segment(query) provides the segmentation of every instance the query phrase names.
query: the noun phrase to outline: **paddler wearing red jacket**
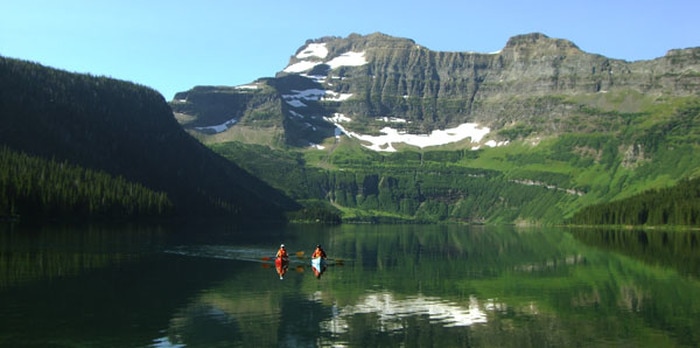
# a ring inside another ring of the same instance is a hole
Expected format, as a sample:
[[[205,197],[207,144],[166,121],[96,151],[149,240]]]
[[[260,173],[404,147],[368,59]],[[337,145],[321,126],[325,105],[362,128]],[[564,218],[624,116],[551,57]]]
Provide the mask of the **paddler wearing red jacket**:
[[[279,249],[277,252],[276,257],[279,258],[283,258],[281,259],[286,260],[288,259],[288,255],[284,244],[281,244]]]
[[[312,255],[312,258],[316,258],[320,257],[324,259],[327,257],[325,252],[322,248],[320,244],[318,244]]]

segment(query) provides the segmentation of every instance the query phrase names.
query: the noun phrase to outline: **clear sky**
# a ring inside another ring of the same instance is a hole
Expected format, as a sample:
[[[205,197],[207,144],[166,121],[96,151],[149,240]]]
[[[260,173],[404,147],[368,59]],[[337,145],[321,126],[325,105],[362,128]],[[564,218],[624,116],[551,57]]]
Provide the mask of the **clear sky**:
[[[670,49],[700,46],[700,1],[696,0],[544,0],[540,1],[506,0],[429,0],[415,1],[373,0],[337,1],[201,0],[197,1],[159,0],[7,0],[0,8],[0,55],[27,60],[70,71],[108,76],[153,87],[170,100],[176,92],[187,90],[196,85],[236,85],[248,83],[260,77],[272,76],[286,66],[290,57],[307,40],[331,35],[344,37],[352,33],[367,34],[378,32],[412,39],[431,50],[490,52],[500,50],[511,36],[539,31],[551,37],[571,40],[584,51],[630,61],[661,57]]]

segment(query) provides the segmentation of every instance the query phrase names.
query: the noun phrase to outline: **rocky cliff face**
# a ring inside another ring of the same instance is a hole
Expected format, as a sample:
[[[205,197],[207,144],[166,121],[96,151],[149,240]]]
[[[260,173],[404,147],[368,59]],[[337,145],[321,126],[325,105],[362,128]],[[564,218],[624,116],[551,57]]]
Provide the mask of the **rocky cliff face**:
[[[178,94],[171,105],[174,111],[187,117],[180,118],[187,129],[209,132],[229,132],[235,127],[275,129],[277,138],[288,144],[300,146],[317,143],[340,132],[359,134],[378,134],[388,121],[401,132],[427,134],[435,130],[455,127],[467,123],[475,123],[493,131],[483,139],[509,140],[504,138],[556,132],[596,130],[596,117],[604,116],[581,110],[591,105],[601,110],[636,112],[643,104],[662,96],[698,96],[700,89],[700,48],[670,50],[666,56],[648,61],[629,62],[584,52],[570,41],[550,38],[538,33],[516,36],[509,40],[501,51],[493,53],[447,52],[432,51],[410,40],[377,33],[365,36],[351,34],[348,38],[329,37],[307,41],[290,59],[289,65],[274,78],[259,80],[250,85],[227,88],[199,87]],[[495,132],[525,125],[529,132]],[[577,118],[583,115],[592,120],[583,128]]]

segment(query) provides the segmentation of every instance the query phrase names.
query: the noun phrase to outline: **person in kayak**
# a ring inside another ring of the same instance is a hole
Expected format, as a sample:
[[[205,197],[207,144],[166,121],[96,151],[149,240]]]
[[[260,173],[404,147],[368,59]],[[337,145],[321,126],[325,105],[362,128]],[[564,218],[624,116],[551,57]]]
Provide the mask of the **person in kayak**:
[[[327,257],[325,252],[322,248],[320,244],[318,244],[312,255],[312,258],[316,258],[321,257],[319,258],[326,259]]]
[[[284,244],[281,244],[279,249],[276,255],[275,264],[276,270],[279,276],[280,280],[284,279],[284,275],[286,274],[288,267],[288,255]]]
[[[312,255],[312,268],[314,275],[319,280],[321,276],[325,271],[327,267],[325,260],[327,255],[319,243],[314,251]]]
[[[283,261],[287,261],[288,259],[288,254],[287,252],[284,244],[281,244],[279,250],[277,251],[276,258],[279,258],[283,260]]]

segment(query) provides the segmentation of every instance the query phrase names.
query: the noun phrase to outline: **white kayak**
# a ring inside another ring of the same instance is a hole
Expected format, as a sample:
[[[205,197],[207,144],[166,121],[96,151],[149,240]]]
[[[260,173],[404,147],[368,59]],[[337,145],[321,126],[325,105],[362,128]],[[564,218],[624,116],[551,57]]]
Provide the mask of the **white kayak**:
[[[320,257],[316,257],[318,258],[312,258],[311,261],[311,266],[319,270],[321,270],[326,264],[326,260]]]

